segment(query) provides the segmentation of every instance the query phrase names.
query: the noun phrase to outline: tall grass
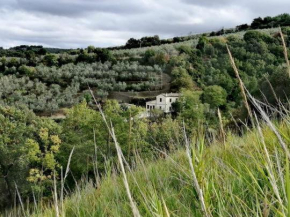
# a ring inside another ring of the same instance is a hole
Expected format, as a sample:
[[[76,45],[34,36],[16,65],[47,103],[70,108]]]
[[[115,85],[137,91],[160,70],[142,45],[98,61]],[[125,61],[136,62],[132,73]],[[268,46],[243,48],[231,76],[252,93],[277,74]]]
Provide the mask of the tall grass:
[[[206,146],[204,137],[202,133],[196,136],[190,143],[192,165],[194,169],[199,187],[202,191],[206,208],[208,215],[217,216],[286,216],[289,212],[289,188],[290,184],[288,160],[275,134],[267,124],[258,122],[257,127],[240,138],[228,132],[225,146],[219,142]],[[130,191],[141,216],[205,216],[197,190],[193,186],[192,168],[188,162],[188,153],[181,147],[176,153],[154,162],[147,162],[136,158],[136,171],[127,171],[126,175]],[[122,175],[118,175],[115,170],[107,171],[106,177],[102,179],[98,189],[92,182],[79,184],[77,191],[63,201],[65,211],[61,216],[132,216],[132,209]],[[285,141],[290,141],[290,127],[288,122],[282,120],[281,124],[275,121],[275,125]],[[30,216],[56,216],[56,209],[54,207],[36,211]]]
[[[191,139],[184,139],[185,147],[181,147],[173,154],[164,153],[165,158],[149,162],[143,160],[136,154],[134,172],[129,167],[119,149],[119,154],[123,167],[120,174],[113,168],[108,167],[107,172],[98,185],[92,182],[84,182],[77,184],[75,192],[71,195],[64,199],[59,199],[62,190],[54,187],[55,201],[49,206],[38,205],[33,209],[28,210],[22,202],[21,195],[17,195],[21,203],[19,208],[5,214],[5,216],[112,216],[234,216],[290,216],[290,188],[289,159],[285,150],[289,150],[290,136],[290,125],[288,113],[281,121],[272,120],[270,125],[262,115],[260,121],[254,113],[255,121],[254,128],[247,132],[241,137],[234,135],[229,131],[225,133],[228,138],[208,144],[204,132],[200,129]],[[286,149],[281,146],[280,139],[284,142]],[[113,136],[114,132],[112,126],[108,125]],[[68,174],[69,162],[64,176]]]

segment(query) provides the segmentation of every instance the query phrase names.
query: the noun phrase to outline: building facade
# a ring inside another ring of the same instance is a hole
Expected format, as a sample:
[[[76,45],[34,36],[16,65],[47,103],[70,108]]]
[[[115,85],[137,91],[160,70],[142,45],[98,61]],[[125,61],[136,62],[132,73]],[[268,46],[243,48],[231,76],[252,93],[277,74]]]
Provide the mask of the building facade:
[[[164,93],[166,94],[161,94],[157,96],[156,95],[156,100],[150,101],[146,103],[146,111],[149,112],[154,109],[158,109],[163,111],[164,113],[168,113],[172,112],[172,103],[176,102],[180,95],[177,93]]]

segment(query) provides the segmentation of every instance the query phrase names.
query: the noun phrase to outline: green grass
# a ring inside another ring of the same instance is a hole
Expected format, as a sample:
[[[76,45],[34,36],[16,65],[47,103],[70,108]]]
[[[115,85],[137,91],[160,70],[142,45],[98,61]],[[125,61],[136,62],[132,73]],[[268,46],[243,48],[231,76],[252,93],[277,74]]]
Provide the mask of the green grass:
[[[205,141],[201,135],[193,139],[191,143],[192,149],[192,160],[197,178],[205,199],[205,204],[209,213],[213,216],[287,216],[290,206],[286,199],[290,197],[289,164],[283,151],[274,133],[267,126],[262,126],[262,136],[256,128],[240,137],[228,133],[226,144],[215,142],[205,147]],[[127,169],[128,181],[133,198],[141,215],[146,216],[202,216],[199,200],[194,187],[188,160],[185,149],[181,148],[171,155],[153,162],[145,162],[138,160],[137,165],[133,172]],[[102,180],[100,185],[97,189],[94,184],[90,183],[79,184],[74,193],[64,200],[64,208],[60,212],[62,216],[133,216],[122,178],[112,168]],[[276,125],[280,134],[288,146],[290,141],[290,126],[287,120]],[[38,208],[32,216],[55,216],[55,208]]]

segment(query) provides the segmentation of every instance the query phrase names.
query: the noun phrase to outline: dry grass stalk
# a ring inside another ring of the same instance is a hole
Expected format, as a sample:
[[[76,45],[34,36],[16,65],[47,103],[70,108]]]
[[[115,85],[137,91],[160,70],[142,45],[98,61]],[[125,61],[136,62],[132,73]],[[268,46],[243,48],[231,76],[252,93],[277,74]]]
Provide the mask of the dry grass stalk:
[[[62,176],[61,179],[62,177],[61,182],[61,196],[60,194],[61,206],[62,212],[64,212],[64,203],[63,205],[64,197],[64,184],[67,177],[70,169],[69,168],[71,160],[74,150],[75,147],[73,147],[73,148],[69,156],[69,157],[65,173],[64,178],[62,174]]]
[[[281,168],[280,157],[279,155],[276,146],[275,148],[275,155],[277,168],[278,174],[282,188],[282,190],[286,198],[287,193],[286,195],[286,192],[285,181],[282,166]]]
[[[164,206],[165,214],[166,217],[170,217],[170,213],[169,212],[166,204],[162,196],[162,202]]]
[[[113,126],[111,129],[111,131],[113,136],[114,144],[115,142],[115,147],[117,151],[118,158],[122,173],[123,177],[123,180],[126,190],[130,203],[134,217],[138,217],[141,216],[133,199],[131,194],[127,178],[123,161],[122,156],[123,155],[120,147],[117,142]]]
[[[95,153],[93,154],[95,155],[94,158],[94,174],[97,188],[98,186],[99,188],[100,182],[99,184],[99,179],[98,164],[98,154],[97,156],[98,149],[96,143],[96,136],[95,129],[93,129],[94,139],[94,149]]]
[[[273,87],[267,76],[264,76],[266,80],[269,85],[272,92],[276,101],[278,102],[276,103],[280,103],[280,102]]]
[[[21,197],[21,196],[18,190],[17,184],[15,182],[15,187],[18,198],[21,206],[22,211],[24,216],[26,216],[23,203]]]
[[[284,38],[284,36],[282,32],[281,28],[279,28],[279,32],[282,40],[284,55],[287,66],[289,78],[290,76],[290,65],[288,57],[288,53],[286,45]]]
[[[147,200],[146,196],[142,190],[133,173],[133,172],[130,167],[123,154],[122,155],[123,161],[127,167],[129,171],[132,176],[133,180],[135,183],[140,192],[140,193],[144,200],[144,202],[149,210],[152,212],[150,213],[154,213],[154,212],[150,206],[149,202],[148,204],[148,198]],[[142,167],[143,167],[144,173],[144,174],[147,178],[147,180],[149,180],[148,175],[146,172],[145,166],[140,156],[138,155],[137,157],[137,152],[136,155],[136,161],[138,157],[138,159],[139,159]]]
[[[199,200],[203,214],[204,216],[209,217],[211,216],[208,212],[206,207],[204,198],[202,189],[201,188],[198,182],[195,170],[193,165],[189,141],[186,134],[184,122],[183,124],[183,128],[185,143],[186,148],[186,152],[190,167],[192,175],[194,187],[198,195]]]
[[[244,103],[245,106],[247,110],[249,115],[252,122],[253,124],[253,116],[249,105],[248,102],[245,90],[243,84],[243,83],[240,77],[239,72],[236,66],[235,62],[233,58],[230,50],[228,46],[229,45],[226,45],[227,49],[230,59],[231,64],[234,70],[236,76],[239,82],[239,84],[242,95]]]
[[[286,144],[278,131],[274,125],[271,121],[269,117],[266,113],[257,102],[255,98],[251,95],[247,89],[246,90],[249,97],[253,103],[253,104],[257,109],[261,115],[261,116],[265,121],[272,131],[273,131],[277,138],[288,159],[290,159],[290,153]]]
[[[32,189],[32,193],[34,205],[34,209],[36,212],[37,208],[37,203],[34,191]]]
[[[226,135],[223,127],[222,116],[220,111],[218,108],[218,115],[220,126],[221,133],[222,135],[224,147],[226,144]]]
[[[275,194],[281,206],[283,207],[283,202],[280,196],[279,190],[278,187],[274,174],[273,170],[273,165],[271,161],[269,153],[267,149],[263,134],[262,130],[261,128],[257,117],[255,113],[255,118],[257,125],[258,133],[260,137],[261,142],[263,146],[264,151],[266,158],[267,165],[266,167],[269,174],[269,179]]]
[[[123,181],[125,186],[126,192],[130,202],[131,207],[134,217],[139,217],[141,216],[137,207],[135,203],[131,194],[130,189],[128,182],[122,157],[122,151],[118,144],[117,139],[115,135],[114,129],[111,122],[111,126],[109,126],[109,125],[101,107],[101,106],[97,101],[90,87],[89,86],[89,90],[98,109],[102,117],[112,138],[114,142],[116,150],[117,150],[118,159],[123,177]]]
[[[57,188],[56,183],[56,179],[55,170],[54,172],[54,201],[55,205],[56,217],[59,217],[60,216],[59,213],[58,201]]]

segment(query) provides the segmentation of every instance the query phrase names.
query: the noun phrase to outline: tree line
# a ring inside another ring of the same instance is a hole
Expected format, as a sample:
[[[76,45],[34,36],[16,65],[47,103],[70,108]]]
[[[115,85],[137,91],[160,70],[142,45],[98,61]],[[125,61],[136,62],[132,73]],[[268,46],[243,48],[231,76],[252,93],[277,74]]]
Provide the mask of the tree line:
[[[213,31],[210,33],[206,33],[203,35],[210,36],[218,36],[226,34],[235,33],[242,31],[259,29],[263,29],[288,26],[290,25],[290,15],[286,13],[279,15],[273,17],[269,16],[263,18],[259,17],[254,19],[251,24],[243,24],[239,25],[234,28],[227,29],[223,28],[217,31]],[[145,47],[158,46],[158,45],[176,43],[185,41],[201,37],[201,33],[196,35],[192,35],[179,37],[175,37],[171,39],[160,39],[158,35],[150,37],[143,37],[140,39],[130,38],[124,46],[114,47],[108,48],[112,50],[121,49],[128,49]]]

